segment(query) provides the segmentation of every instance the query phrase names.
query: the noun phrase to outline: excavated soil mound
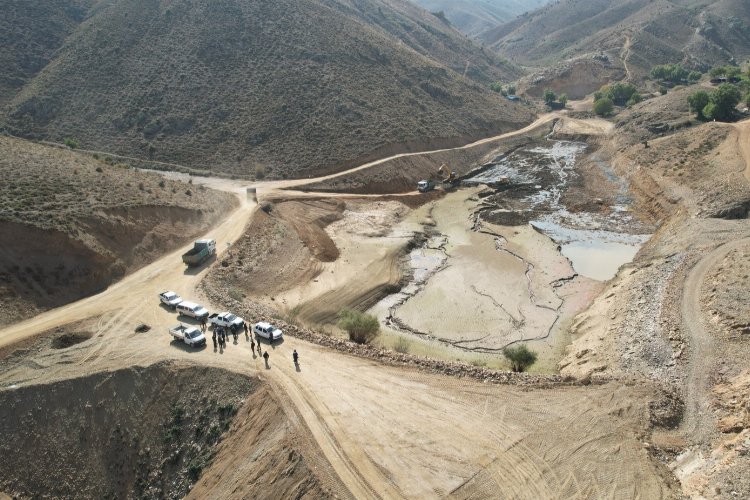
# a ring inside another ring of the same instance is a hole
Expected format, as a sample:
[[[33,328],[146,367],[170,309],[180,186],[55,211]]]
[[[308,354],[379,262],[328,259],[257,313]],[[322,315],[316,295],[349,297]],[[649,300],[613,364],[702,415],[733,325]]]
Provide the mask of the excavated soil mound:
[[[288,477],[268,488],[278,499],[312,492],[315,497],[326,496],[305,466],[301,455],[293,450],[282,449],[284,435],[253,440],[246,439],[247,428],[255,435],[264,422],[274,422],[274,428],[289,430],[282,410],[260,381],[219,369],[162,363],[156,365],[95,374],[76,379],[0,391],[0,454],[4,458],[0,472],[0,491],[22,498],[179,498],[185,496],[199,477],[203,483],[217,483],[208,468],[216,455],[246,469],[254,460],[263,461],[262,478],[289,468]],[[228,457],[234,436],[247,445],[239,456]],[[239,489],[248,492],[257,491],[261,488],[246,476]],[[202,489],[209,492],[216,488],[203,484]]]

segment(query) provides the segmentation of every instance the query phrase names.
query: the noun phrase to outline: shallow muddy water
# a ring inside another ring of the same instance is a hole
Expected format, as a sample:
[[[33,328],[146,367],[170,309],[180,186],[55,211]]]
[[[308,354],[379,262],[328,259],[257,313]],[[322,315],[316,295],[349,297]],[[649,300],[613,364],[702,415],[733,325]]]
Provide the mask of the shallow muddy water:
[[[579,174],[575,171],[576,163],[586,151],[588,144],[579,142],[550,140],[532,147],[524,147],[510,154],[499,157],[476,175],[466,180],[467,185],[508,182],[499,186],[498,192],[488,197],[487,206],[481,213],[481,218],[504,226],[516,226],[528,223],[560,245],[562,254],[570,260],[576,272],[591,279],[606,281],[615,276],[619,268],[633,259],[639,249],[649,238],[649,234],[632,234],[635,224],[628,211],[630,201],[627,182],[615,176],[609,165],[593,156],[593,160],[616,190],[613,206],[607,207],[600,213],[570,213],[561,201],[564,192]]]

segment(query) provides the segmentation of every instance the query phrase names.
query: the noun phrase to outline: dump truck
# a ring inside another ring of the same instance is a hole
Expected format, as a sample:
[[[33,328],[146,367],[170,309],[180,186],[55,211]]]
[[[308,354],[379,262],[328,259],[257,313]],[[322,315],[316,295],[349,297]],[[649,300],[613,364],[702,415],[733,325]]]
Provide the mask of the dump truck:
[[[192,347],[200,347],[206,345],[206,339],[204,334],[198,328],[179,324],[169,329],[169,333],[176,339]]]
[[[419,192],[423,193],[428,192],[434,189],[435,185],[434,181],[427,179],[429,180],[422,180],[418,182],[417,187]]]
[[[201,239],[194,242],[194,247],[186,253],[182,255],[182,259],[185,264],[189,266],[198,266],[204,263],[211,257],[216,254],[216,241],[212,239]]]

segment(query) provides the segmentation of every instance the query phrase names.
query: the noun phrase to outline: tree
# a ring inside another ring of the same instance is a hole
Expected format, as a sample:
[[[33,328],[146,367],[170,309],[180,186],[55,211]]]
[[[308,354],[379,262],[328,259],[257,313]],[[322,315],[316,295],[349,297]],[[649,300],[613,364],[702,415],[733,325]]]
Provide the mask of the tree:
[[[593,109],[596,115],[603,116],[609,115],[613,112],[614,108],[614,104],[612,100],[607,97],[604,97],[595,101]]]
[[[550,89],[545,89],[543,96],[543,97],[545,104],[550,105],[556,101],[557,97],[555,93],[555,92]]]
[[[618,82],[611,85],[606,85],[601,88],[597,96],[595,92],[595,99],[608,98],[613,101],[614,104],[621,106],[626,104],[635,93],[637,93],[637,89],[633,84]]]
[[[687,78],[689,82],[697,82],[702,76],[701,72],[695,71],[690,71],[688,74]]]
[[[502,85],[501,82],[497,81],[495,81],[490,84],[489,88],[493,91],[497,93],[501,93],[502,89]]]
[[[742,69],[736,66],[729,66],[727,67],[726,68],[726,74],[727,78],[734,78],[739,77],[742,73]]]
[[[64,143],[68,148],[72,149],[76,149],[80,147],[80,144],[75,139],[69,138],[64,138]]]
[[[360,344],[368,344],[378,335],[380,327],[378,319],[374,316],[350,309],[343,309],[339,314],[339,326],[348,333],[350,340]]]
[[[562,104],[563,108],[567,105],[568,100],[568,96],[565,94],[563,94],[558,97],[558,101]]]
[[[516,91],[516,89],[515,85],[511,84],[510,84],[506,87],[506,91],[508,95],[515,95]]]
[[[686,79],[690,80],[690,74],[695,72],[689,72],[679,64],[666,64],[664,65],[660,65],[653,67],[650,73],[651,78],[657,80],[666,81],[674,83],[679,83]],[[700,77],[700,73],[698,73],[698,80]]]
[[[691,111],[697,114],[698,118],[704,118],[703,111],[706,106],[709,102],[709,95],[706,91],[698,90],[692,94],[687,98],[689,106]]]
[[[511,363],[512,371],[517,372],[522,372],[535,363],[537,359],[537,354],[529,349],[523,344],[516,347],[507,347],[503,349],[503,354]]]
[[[732,118],[735,108],[740,101],[741,97],[740,91],[733,84],[724,83],[711,93],[709,97],[710,103],[714,105],[708,110],[711,114],[706,114],[706,109],[704,109],[704,115],[706,118],[720,120],[728,120]]]

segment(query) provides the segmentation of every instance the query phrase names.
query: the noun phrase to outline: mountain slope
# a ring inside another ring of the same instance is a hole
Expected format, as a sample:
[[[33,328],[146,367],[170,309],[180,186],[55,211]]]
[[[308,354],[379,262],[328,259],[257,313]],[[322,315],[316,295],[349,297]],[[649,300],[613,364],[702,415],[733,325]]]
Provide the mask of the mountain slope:
[[[100,3],[60,48],[55,59],[14,97],[2,121],[9,132],[26,137],[56,140],[74,136],[86,148],[184,164],[191,167],[241,175],[264,171],[272,177],[301,176],[332,172],[352,164],[394,150],[454,143],[528,122],[531,114],[523,107],[509,103],[487,89],[488,81],[518,77],[518,69],[475,47],[464,36],[416,6],[395,0],[177,0],[167,3],[154,0],[111,0]]]
[[[604,52],[613,64],[625,66],[632,79],[642,78],[655,64],[682,62],[690,66],[705,69],[715,64],[743,61],[750,55],[750,10],[747,0],[591,0],[584,2],[577,0],[561,0],[484,34],[481,40],[497,49],[499,53],[520,64],[540,66],[583,55]]]
[[[471,36],[476,36],[501,24],[509,21],[521,14],[546,4],[550,0],[420,0],[411,0],[431,12],[444,12],[445,16],[457,29]]]
[[[4,68],[0,75],[0,106],[8,102],[18,90],[37,74],[51,59],[56,51],[83,20],[88,10],[95,4],[97,0],[50,0],[43,2],[30,2],[26,0],[2,0],[0,4],[4,15],[0,17],[0,67]]]

